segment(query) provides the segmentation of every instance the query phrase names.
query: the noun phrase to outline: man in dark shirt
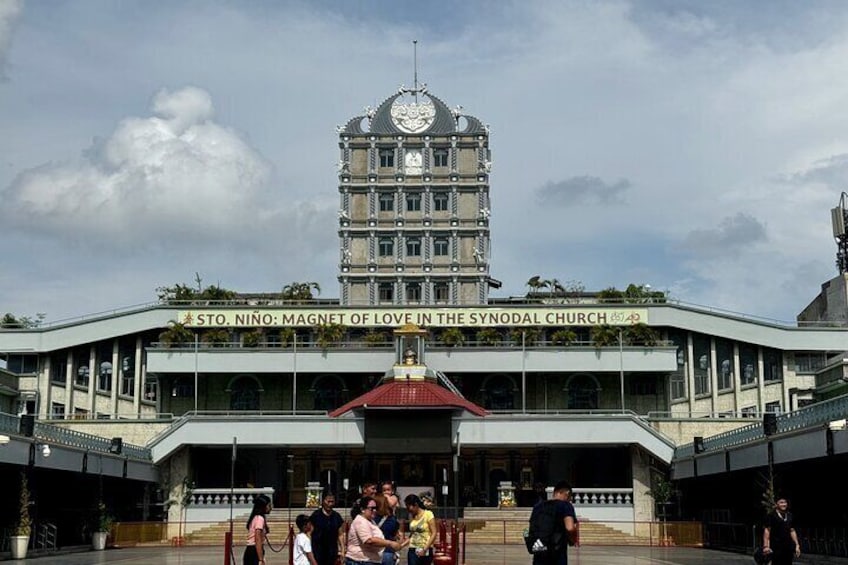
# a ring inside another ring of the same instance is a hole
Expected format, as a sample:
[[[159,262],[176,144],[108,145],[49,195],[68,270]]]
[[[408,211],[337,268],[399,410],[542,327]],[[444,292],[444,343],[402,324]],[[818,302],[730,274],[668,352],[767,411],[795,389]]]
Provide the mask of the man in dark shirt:
[[[577,523],[575,510],[570,501],[572,487],[567,481],[561,481],[555,485],[552,500],[556,505],[556,529],[561,533],[562,544],[548,551],[533,554],[533,565],[567,565],[567,546],[576,542],[577,532]],[[534,507],[534,513],[544,504],[552,501],[540,501]]]
[[[344,553],[344,521],[340,514],[334,510],[335,502],[335,497],[333,493],[325,491],[322,497],[322,506],[312,514],[309,520],[313,524],[312,539],[313,554],[318,565],[335,565],[338,555]]]
[[[800,556],[800,547],[793,524],[792,515],[788,511],[788,502],[786,498],[782,497],[776,499],[774,511],[767,516],[763,534],[763,553],[772,555],[772,565],[790,565],[795,557]]]
[[[377,484],[373,481],[364,481],[361,487],[360,496],[355,500],[350,512],[351,519],[355,518],[360,512],[360,502],[363,497],[374,497],[377,492]]]

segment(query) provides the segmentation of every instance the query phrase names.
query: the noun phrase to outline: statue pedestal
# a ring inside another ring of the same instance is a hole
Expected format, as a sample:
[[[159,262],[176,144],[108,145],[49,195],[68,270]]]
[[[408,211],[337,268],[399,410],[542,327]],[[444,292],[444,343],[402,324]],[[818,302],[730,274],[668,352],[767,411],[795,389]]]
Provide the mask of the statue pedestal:
[[[498,487],[498,508],[512,508],[516,507],[515,487],[510,481],[501,481]]]
[[[308,508],[318,508],[321,504],[321,493],[322,489],[319,482],[308,482],[306,489],[306,499],[305,506]]]

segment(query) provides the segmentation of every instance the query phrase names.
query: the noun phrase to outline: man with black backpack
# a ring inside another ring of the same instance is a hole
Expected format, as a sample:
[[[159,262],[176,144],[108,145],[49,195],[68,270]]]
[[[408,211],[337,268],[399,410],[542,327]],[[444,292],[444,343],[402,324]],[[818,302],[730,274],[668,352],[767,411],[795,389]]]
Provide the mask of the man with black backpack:
[[[577,535],[577,522],[574,508],[570,501],[571,493],[571,485],[565,481],[561,481],[555,485],[552,499],[539,502],[534,507],[530,517],[529,526],[525,540],[528,552],[533,555],[533,565],[567,565],[567,545],[574,545]]]

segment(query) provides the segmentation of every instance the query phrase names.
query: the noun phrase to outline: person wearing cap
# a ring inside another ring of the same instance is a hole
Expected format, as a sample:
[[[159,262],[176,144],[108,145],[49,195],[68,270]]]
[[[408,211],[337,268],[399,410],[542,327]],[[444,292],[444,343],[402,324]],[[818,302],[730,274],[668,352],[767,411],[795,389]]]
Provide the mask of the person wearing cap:
[[[767,516],[763,533],[763,554],[771,556],[772,565],[790,565],[795,557],[799,557],[801,553],[797,535],[794,529],[792,514],[788,510],[788,500],[783,496],[776,498],[773,511]]]

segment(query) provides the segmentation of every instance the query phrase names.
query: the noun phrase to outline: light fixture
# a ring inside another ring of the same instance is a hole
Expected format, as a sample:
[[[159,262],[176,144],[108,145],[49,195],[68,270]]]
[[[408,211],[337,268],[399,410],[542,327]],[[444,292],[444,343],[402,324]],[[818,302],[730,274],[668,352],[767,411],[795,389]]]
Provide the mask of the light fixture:
[[[42,456],[46,458],[50,457],[51,453],[51,450],[49,445],[45,444],[41,446],[41,450]]]
[[[0,445],[7,445],[10,441],[10,437],[7,435],[0,435]]]
[[[109,453],[119,455],[122,453],[122,437],[113,437],[110,444],[109,449]]]
[[[829,422],[827,426],[830,431],[841,431],[845,430],[848,423],[848,419],[843,418],[843,419],[832,421]]]

